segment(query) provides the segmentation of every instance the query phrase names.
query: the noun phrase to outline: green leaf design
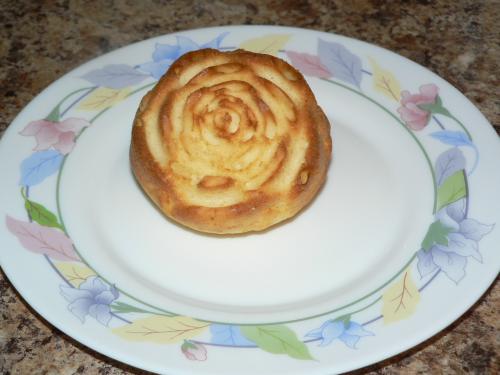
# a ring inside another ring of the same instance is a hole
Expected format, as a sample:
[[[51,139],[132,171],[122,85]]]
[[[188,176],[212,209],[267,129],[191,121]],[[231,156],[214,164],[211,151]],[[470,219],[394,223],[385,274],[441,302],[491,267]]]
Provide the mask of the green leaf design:
[[[467,196],[467,191],[464,173],[461,169],[455,173],[447,178],[438,189],[437,194],[437,201],[438,205],[437,210],[456,201]]]
[[[283,325],[267,325],[263,326],[241,326],[241,332],[246,338],[254,342],[257,346],[266,351],[275,354],[286,354],[293,358],[307,360],[311,360],[313,359],[306,345],[298,339],[295,333],[287,327]]]
[[[58,122],[60,118],[60,109],[58,104],[50,113],[46,118],[47,121]]]
[[[441,98],[437,95],[435,103],[423,104],[418,105],[419,108],[425,111],[435,114],[441,114],[447,116],[451,116],[450,112],[445,108],[443,107]]]
[[[58,228],[63,230],[62,225],[58,221],[57,216],[42,205],[27,198],[23,195],[25,202],[25,208],[28,214],[32,220],[43,226],[50,227]]]
[[[184,340],[183,344],[181,346],[181,350],[195,349],[198,347],[191,342],[187,340]]]
[[[128,304],[123,302],[115,302],[115,303],[110,306],[113,310],[113,312],[122,313],[127,313],[136,312],[141,313],[146,312],[148,312],[142,309]]]
[[[436,243],[441,245],[448,246],[448,235],[451,231],[451,229],[443,225],[440,221],[435,221],[437,222],[432,223],[429,228],[427,233],[421,245],[424,250],[427,251]]]

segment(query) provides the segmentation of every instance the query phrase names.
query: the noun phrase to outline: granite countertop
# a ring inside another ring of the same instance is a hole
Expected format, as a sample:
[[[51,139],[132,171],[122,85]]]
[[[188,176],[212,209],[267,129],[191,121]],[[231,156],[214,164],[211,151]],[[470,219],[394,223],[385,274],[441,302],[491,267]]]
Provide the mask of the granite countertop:
[[[2,89],[0,93],[0,136],[24,106],[49,84],[80,64],[111,50],[150,37],[198,27],[234,24],[263,24],[295,26],[338,33],[382,46],[409,58],[433,71],[454,85],[477,106],[500,134],[499,76],[500,42],[499,1],[453,0],[429,1],[424,0],[402,1],[361,0],[353,1],[308,1],[292,0],[252,1],[220,0],[211,2],[199,1],[64,1],[38,2],[19,0],[0,3],[0,76]],[[52,326],[29,307],[0,271],[0,374],[144,374],[144,372],[112,360],[85,347]],[[479,301],[461,318],[443,331],[415,348],[383,362],[355,372],[359,374],[394,374],[461,373],[500,374],[500,286],[496,281]]]

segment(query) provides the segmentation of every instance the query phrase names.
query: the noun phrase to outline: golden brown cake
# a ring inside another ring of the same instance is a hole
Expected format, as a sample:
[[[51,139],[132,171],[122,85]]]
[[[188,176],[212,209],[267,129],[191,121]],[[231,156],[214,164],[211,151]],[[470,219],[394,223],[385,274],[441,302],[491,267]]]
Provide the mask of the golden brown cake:
[[[325,180],[331,154],[330,125],[303,76],[286,62],[273,56],[244,51],[220,52],[210,48],[185,54],[174,63],[153,89],[143,98],[134,121],[130,154],[132,169],[139,183],[152,200],[169,218],[198,231],[223,234],[263,230],[295,215],[313,199]]]

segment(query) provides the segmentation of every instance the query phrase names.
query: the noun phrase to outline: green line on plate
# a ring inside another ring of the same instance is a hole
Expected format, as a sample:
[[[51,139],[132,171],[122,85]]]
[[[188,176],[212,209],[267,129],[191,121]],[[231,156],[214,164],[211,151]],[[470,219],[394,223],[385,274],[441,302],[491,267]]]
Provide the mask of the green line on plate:
[[[329,79],[323,78],[319,78],[332,84],[342,87],[368,100],[383,110],[399,123],[410,135],[417,144],[423,153],[431,173],[434,193],[433,214],[436,212],[437,206],[437,185],[435,177],[434,170],[432,163],[426,151],[421,143],[418,139],[408,127],[396,116],[393,113],[376,101],[363,93],[341,83]]]
[[[91,123],[95,122],[95,120],[108,110],[112,107],[108,107],[104,109],[97,113],[89,122]]]
[[[86,90],[90,90],[94,88],[94,87],[90,86],[92,87],[87,87],[79,89],[76,90],[70,93],[63,98],[56,106],[56,107],[60,107],[64,102],[67,99],[73,95],[82,91]]]
[[[148,84],[147,84],[136,89],[129,93],[126,97],[130,97],[132,95],[145,89],[155,85],[156,83],[157,82],[153,82]]]
[[[326,312],[298,319],[279,321],[275,321],[268,323],[233,323],[241,326],[260,325],[267,325],[293,323],[320,317],[340,311],[356,304],[368,298],[385,287],[397,277],[412,263],[416,256],[416,252],[399,271],[387,281],[373,291],[358,299],[350,303]],[[432,164],[425,150],[420,142],[410,130],[392,113],[373,99],[360,92],[340,83],[327,79],[322,79],[326,81],[344,88],[361,96],[367,99],[382,109],[396,120],[411,135],[422,151],[430,168],[434,187],[434,212],[435,212],[437,201],[437,187]],[[69,236],[65,226],[61,210],[60,199],[60,192],[61,178],[67,157],[67,154],[63,160],[57,177],[56,188],[56,202],[59,219],[65,234]],[[117,287],[117,290],[122,294],[144,305],[159,311],[158,315],[177,316],[178,314],[156,307],[137,298]],[[74,245],[75,251],[83,262],[108,284],[112,285],[112,283],[97,272],[85,259]],[[363,311],[380,301],[381,297],[379,297],[368,305],[347,314],[351,315]],[[139,88],[128,94],[127,97],[154,85],[156,83],[150,83]],[[93,117],[90,121],[92,123],[111,107],[102,110]],[[209,323],[229,324],[227,322],[223,322],[196,318],[197,320]],[[85,130],[85,127],[75,139],[75,143]],[[149,313],[155,314],[153,311]]]
[[[464,131],[467,135],[470,141],[472,142],[472,137],[470,133],[463,123],[450,113],[448,113],[448,117],[449,117],[455,121]]]
[[[349,313],[349,315],[353,315],[360,312],[365,310],[369,308],[374,305],[382,299],[382,296],[380,296],[372,302],[366,306],[364,306],[364,307]]]
[[[371,296],[385,287],[395,279],[412,263],[416,256],[416,252],[395,275],[376,289],[362,297],[350,303],[332,310],[304,318],[289,320],[267,323],[261,323],[257,324],[253,323],[233,323],[242,326],[247,325],[263,325],[284,324],[298,322],[311,319],[316,318],[330,314],[334,313],[347,308],[354,305]],[[379,297],[368,305],[356,311],[345,314],[343,315],[352,315],[358,312],[365,310],[373,305],[383,297]],[[226,324],[228,323],[198,319],[198,320],[206,322],[218,323],[222,324]]]

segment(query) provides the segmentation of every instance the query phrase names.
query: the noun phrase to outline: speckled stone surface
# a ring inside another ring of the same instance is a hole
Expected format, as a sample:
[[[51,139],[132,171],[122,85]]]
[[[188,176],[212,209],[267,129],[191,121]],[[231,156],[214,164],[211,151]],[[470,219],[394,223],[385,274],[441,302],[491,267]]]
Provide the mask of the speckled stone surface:
[[[73,68],[106,52],[146,38],[192,28],[232,24],[268,24],[296,26],[338,33],[383,46],[411,59],[433,71],[454,85],[478,107],[500,134],[499,64],[500,60],[499,0],[385,1],[380,0],[334,1],[250,1],[222,0],[210,2],[198,1],[18,1],[0,1],[0,136],[18,112],[46,86]],[[83,346],[51,326],[26,304],[0,272],[0,374],[145,374],[143,372],[107,358]],[[497,281],[463,317],[439,334],[413,349],[383,362],[355,372],[359,374],[427,374],[432,373],[455,374],[500,374],[500,287]]]

